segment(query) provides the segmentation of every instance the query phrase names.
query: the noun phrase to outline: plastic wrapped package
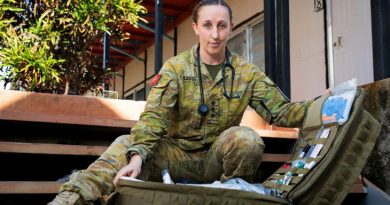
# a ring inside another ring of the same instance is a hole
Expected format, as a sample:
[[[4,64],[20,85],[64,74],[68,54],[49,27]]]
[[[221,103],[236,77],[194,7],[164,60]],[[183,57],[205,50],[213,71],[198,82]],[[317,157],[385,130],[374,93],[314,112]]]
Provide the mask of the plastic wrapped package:
[[[354,79],[344,82],[336,86],[333,90],[331,95],[324,103],[322,110],[322,119],[324,124],[335,122],[337,122],[341,125],[348,120],[351,107],[355,97],[356,93],[357,85],[357,81],[355,77]]]

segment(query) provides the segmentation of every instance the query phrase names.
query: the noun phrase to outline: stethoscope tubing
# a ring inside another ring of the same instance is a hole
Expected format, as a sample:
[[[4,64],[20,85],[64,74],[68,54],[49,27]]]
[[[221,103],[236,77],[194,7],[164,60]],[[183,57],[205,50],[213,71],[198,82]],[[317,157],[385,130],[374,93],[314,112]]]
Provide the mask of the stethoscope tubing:
[[[229,54],[226,47],[225,49],[226,61],[222,66],[223,89],[223,95],[229,100],[234,98],[238,98],[241,96],[237,95],[233,96],[233,88],[234,82],[235,70],[233,66],[231,65],[229,55]],[[199,79],[201,98],[201,104],[198,108],[198,112],[202,115],[206,115],[208,112],[208,108],[206,104],[205,106],[204,99],[204,95],[202,79],[201,73],[200,62],[200,55],[199,48],[198,46],[197,53],[197,64]],[[225,79],[225,72],[226,66],[230,68],[232,72],[232,76],[231,85],[230,95],[229,96],[226,90]]]

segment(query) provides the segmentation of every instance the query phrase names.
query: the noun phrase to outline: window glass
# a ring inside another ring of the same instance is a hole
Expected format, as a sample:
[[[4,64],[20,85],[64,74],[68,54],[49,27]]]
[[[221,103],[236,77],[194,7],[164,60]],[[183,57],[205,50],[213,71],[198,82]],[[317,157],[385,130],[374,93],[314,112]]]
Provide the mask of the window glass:
[[[264,24],[265,23],[261,22],[249,28],[250,32],[250,46],[249,44],[250,56],[249,61],[250,61],[256,65],[262,70],[264,71],[265,69],[265,63],[264,42]]]
[[[228,40],[227,45],[228,49],[232,52],[238,54],[238,55],[246,58],[247,54],[246,53],[247,49],[246,48],[246,34],[245,30],[240,33],[236,35]]]
[[[246,24],[246,29],[229,39],[227,43],[227,46],[229,50],[245,58],[249,61],[258,66],[261,70],[265,71],[265,64],[264,41],[264,22],[260,22],[253,25]],[[249,39],[247,39],[246,31],[248,33]]]
[[[128,100],[134,100],[134,93],[131,94],[125,98]]]
[[[136,91],[136,93],[135,100],[138,101],[145,101],[145,95],[144,97],[145,88],[143,88]]]

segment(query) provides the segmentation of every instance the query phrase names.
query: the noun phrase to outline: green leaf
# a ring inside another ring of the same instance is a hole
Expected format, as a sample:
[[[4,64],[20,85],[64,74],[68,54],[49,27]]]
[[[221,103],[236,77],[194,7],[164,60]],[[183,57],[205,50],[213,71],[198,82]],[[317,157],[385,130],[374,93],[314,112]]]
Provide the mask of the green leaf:
[[[13,0],[7,0],[8,2],[13,3],[17,3],[17,1]],[[1,2],[2,2],[4,1],[0,1]]]
[[[4,11],[8,10],[16,12],[20,12],[25,10],[24,9],[13,7],[3,7],[3,10],[6,10]]]
[[[21,19],[4,19],[2,11],[5,11],[0,8],[0,58],[2,62],[0,69],[10,69],[5,75],[8,83],[13,83],[17,81],[21,82],[20,87],[33,91],[42,90],[44,84],[49,90],[54,88],[48,85],[55,82],[59,83],[64,81],[64,73],[70,73],[70,80],[77,79],[77,86],[86,90],[93,89],[100,85],[104,76],[108,73],[112,73],[111,69],[103,70],[94,66],[95,62],[94,58],[85,57],[91,55],[88,49],[95,38],[101,38],[100,34],[106,32],[116,39],[123,39],[122,34],[113,30],[107,25],[111,24],[116,25],[125,22],[136,25],[138,21],[142,21],[138,14],[146,12],[146,9],[133,0],[79,0],[75,1],[67,0],[58,4],[53,0],[43,0],[38,3],[32,3],[29,1],[10,1],[0,0],[0,7],[12,7],[8,2],[13,2],[22,8],[28,8],[28,12],[44,12],[37,20],[33,15],[26,15],[23,20],[26,25],[15,30],[10,23],[20,24]],[[36,68],[35,73],[31,72],[31,66]]]
[[[29,71],[28,70],[31,65],[32,64],[29,64],[25,66],[24,69],[21,69],[25,72]]]
[[[71,18],[66,18],[65,17],[64,22],[72,22],[74,20]]]
[[[53,10],[49,9],[47,10],[41,15],[40,19],[42,19],[46,17],[46,16]]]
[[[1,24],[4,24],[2,23],[6,24],[10,23],[17,22],[16,20],[4,20],[0,21]]]
[[[88,15],[86,20],[85,21],[82,25],[83,26],[89,22],[90,16]]]
[[[108,34],[111,35],[111,34],[108,30],[107,28],[103,27],[100,29],[104,31]]]

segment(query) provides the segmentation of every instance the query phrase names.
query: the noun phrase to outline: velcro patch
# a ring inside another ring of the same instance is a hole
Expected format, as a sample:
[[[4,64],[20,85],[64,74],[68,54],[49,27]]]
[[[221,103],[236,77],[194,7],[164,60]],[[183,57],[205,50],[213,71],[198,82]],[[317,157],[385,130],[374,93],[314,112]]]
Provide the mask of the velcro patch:
[[[156,85],[160,79],[161,77],[161,75],[156,75],[153,79],[150,84],[150,86]]]

